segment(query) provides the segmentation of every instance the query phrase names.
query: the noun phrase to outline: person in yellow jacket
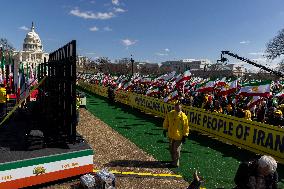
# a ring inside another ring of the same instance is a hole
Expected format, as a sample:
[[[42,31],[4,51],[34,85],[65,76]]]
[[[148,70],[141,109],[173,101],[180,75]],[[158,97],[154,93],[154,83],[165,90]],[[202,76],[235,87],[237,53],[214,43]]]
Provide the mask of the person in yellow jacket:
[[[244,113],[244,119],[249,120],[251,121],[252,119],[251,120],[252,116],[251,111],[249,110],[247,106],[245,106],[243,111]]]
[[[1,104],[5,104],[6,102],[6,89],[1,83],[0,88],[0,102]]]
[[[0,118],[4,118],[3,117],[5,113],[6,96],[6,89],[3,84],[0,84]]]
[[[167,114],[163,123],[163,129],[164,129],[163,133],[166,138],[166,132],[168,132],[169,144],[169,150],[171,155],[172,161],[172,166],[177,167],[179,167],[179,162],[180,154],[182,143],[185,143],[185,140],[189,133],[188,119],[187,118],[186,114],[182,112],[182,107],[180,102],[176,102],[178,103],[175,103],[174,110],[171,111]]]

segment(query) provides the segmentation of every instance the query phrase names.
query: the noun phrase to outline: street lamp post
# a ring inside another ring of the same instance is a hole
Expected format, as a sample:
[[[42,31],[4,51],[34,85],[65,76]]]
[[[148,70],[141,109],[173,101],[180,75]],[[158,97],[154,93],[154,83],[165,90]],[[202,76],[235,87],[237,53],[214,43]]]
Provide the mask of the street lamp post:
[[[133,66],[134,62],[134,58],[133,60],[132,56],[131,54],[131,60],[130,58],[132,69],[132,77],[133,75],[133,68],[134,64]]]

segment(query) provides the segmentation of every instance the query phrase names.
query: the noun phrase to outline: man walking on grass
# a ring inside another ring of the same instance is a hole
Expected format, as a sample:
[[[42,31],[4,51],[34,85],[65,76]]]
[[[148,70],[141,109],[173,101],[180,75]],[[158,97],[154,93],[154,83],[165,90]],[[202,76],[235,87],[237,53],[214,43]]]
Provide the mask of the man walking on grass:
[[[185,143],[185,140],[189,133],[189,129],[187,116],[183,113],[181,109],[182,109],[181,103],[179,101],[175,103],[174,110],[171,111],[167,114],[163,123],[163,129],[164,129],[163,133],[166,138],[166,132],[168,132],[169,144],[169,150],[171,155],[172,161],[172,166],[175,167],[179,167],[179,162],[180,154],[182,143]]]

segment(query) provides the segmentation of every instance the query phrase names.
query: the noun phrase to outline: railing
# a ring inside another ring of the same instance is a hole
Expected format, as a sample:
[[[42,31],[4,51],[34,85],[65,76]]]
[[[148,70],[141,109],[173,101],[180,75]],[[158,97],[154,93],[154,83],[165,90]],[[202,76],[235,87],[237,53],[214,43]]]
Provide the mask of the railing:
[[[57,50],[50,54],[48,62],[42,63],[39,67],[39,79],[47,77],[46,82],[39,89],[39,101],[41,109],[41,114],[44,119],[43,124],[44,132],[47,137],[52,138],[63,138],[69,141],[75,141],[76,137],[76,69],[76,41],[74,40]]]

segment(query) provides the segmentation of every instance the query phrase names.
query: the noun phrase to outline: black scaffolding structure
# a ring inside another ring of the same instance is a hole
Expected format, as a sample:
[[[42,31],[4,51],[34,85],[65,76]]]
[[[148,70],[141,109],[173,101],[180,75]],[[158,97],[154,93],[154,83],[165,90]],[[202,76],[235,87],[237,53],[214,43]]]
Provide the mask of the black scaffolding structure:
[[[73,40],[61,48],[49,54],[49,60],[39,65],[38,72],[38,81],[44,80],[43,84],[39,88],[38,101],[41,126],[45,138],[47,142],[53,141],[56,142],[60,141],[63,142],[76,142],[76,70],[76,42],[77,41]]]

